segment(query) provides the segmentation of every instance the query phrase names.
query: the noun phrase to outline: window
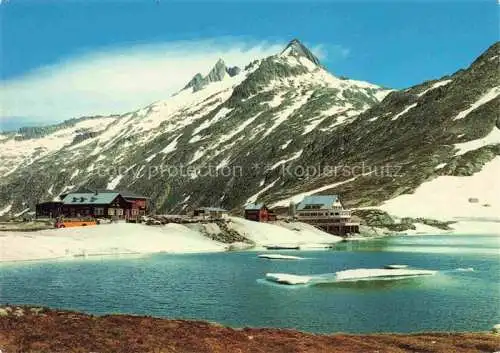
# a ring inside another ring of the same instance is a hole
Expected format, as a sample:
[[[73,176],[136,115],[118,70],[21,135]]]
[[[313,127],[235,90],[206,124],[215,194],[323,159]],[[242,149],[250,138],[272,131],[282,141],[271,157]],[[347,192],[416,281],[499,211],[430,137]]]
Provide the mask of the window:
[[[104,208],[94,208],[94,215],[99,216],[100,216],[104,215]]]
[[[115,209],[113,208],[108,208],[108,215],[113,216],[115,213]]]
[[[119,208],[117,209],[116,210],[116,215],[121,216],[123,215],[123,209]]]

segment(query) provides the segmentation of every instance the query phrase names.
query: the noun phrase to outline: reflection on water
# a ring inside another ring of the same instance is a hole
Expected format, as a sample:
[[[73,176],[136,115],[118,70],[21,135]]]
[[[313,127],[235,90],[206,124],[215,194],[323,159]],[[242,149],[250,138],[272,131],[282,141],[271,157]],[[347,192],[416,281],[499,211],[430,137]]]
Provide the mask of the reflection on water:
[[[334,245],[333,250],[338,251],[372,251],[409,252],[432,253],[478,254],[489,255],[499,255],[500,241],[500,236],[465,236],[439,235],[437,236],[410,236],[388,237],[370,240],[341,242]]]
[[[410,277],[398,277],[379,279],[352,281],[344,281],[324,283],[316,283],[312,285],[325,289],[332,289],[343,288],[355,290],[364,290],[362,291],[371,290],[375,291],[384,290],[389,290],[397,288],[417,288],[425,285],[430,276],[418,276]]]

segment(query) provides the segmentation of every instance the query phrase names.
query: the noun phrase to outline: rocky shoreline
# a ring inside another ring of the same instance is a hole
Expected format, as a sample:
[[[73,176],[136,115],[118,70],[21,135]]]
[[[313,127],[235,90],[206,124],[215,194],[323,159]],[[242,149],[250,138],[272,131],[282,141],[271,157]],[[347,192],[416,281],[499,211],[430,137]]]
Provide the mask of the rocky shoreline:
[[[500,350],[500,335],[491,333],[438,333],[354,335],[341,333],[328,335],[321,335],[286,329],[262,328],[246,328],[236,329],[209,322],[165,319],[141,316],[121,315],[96,316],[75,312],[28,306],[1,306],[0,311],[0,348],[2,352],[64,353],[77,352],[114,352],[118,353],[161,352],[192,353],[225,352],[260,352],[264,353],[317,352],[347,353],[352,352],[377,352],[391,353],[414,352],[453,352],[457,353],[492,352]]]

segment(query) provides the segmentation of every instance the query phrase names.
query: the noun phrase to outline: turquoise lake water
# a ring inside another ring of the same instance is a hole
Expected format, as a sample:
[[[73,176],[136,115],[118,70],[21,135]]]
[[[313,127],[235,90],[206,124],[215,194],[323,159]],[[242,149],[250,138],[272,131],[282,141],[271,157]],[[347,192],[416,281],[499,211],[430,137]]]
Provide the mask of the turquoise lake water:
[[[59,262],[0,264],[0,298],[2,303],[43,305],[58,308],[72,309],[96,314],[123,313],[215,321],[231,326],[284,327],[314,332],[405,332],[428,331],[467,331],[488,330],[495,324],[500,323],[500,237],[455,235],[389,238],[355,243],[340,243],[332,251],[277,251],[277,253],[302,256],[308,259],[297,261],[271,261],[257,258],[258,252],[244,252],[178,255],[158,254],[141,258],[91,259]],[[270,283],[264,280],[266,272],[280,272],[296,274],[322,274],[357,268],[379,268],[390,263],[407,264],[415,268],[439,270],[437,275],[402,280],[337,283],[309,286],[287,286]]]

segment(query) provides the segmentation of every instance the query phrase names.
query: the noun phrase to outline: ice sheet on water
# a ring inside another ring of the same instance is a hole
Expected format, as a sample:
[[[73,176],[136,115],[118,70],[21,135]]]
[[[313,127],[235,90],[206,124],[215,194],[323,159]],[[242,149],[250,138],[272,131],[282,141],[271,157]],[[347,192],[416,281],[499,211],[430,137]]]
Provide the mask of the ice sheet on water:
[[[260,258],[270,259],[283,260],[300,260],[304,259],[303,257],[287,255],[277,254],[262,254],[257,256]]]
[[[352,269],[333,273],[314,275],[299,275],[284,273],[266,273],[266,279],[278,283],[291,285],[304,284],[314,284],[331,283],[347,281],[375,280],[392,279],[400,279],[412,277],[433,275],[438,272],[433,270],[409,269]]]
[[[337,280],[344,280],[367,279],[385,277],[396,277],[415,276],[430,275],[434,275],[437,271],[428,270],[412,269],[408,269],[356,269],[341,271],[336,273]]]
[[[459,272],[473,272],[475,271],[474,268],[470,267],[468,268],[457,268],[456,271]]]

